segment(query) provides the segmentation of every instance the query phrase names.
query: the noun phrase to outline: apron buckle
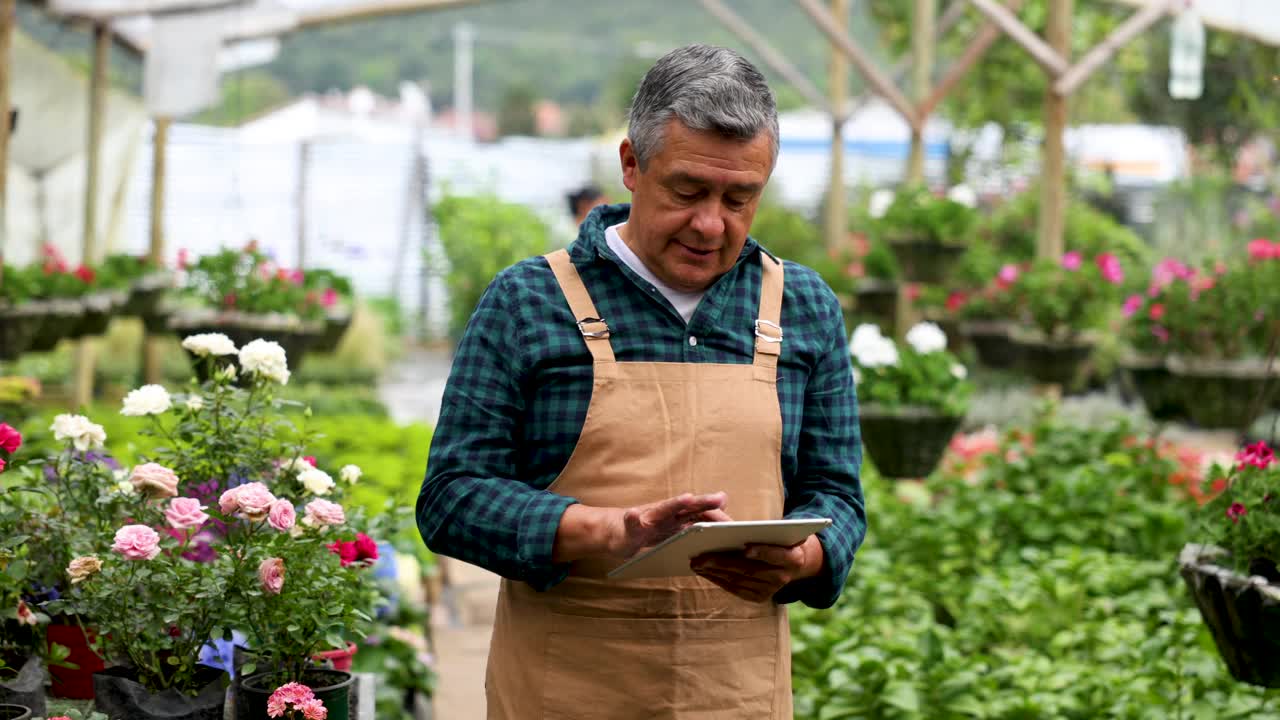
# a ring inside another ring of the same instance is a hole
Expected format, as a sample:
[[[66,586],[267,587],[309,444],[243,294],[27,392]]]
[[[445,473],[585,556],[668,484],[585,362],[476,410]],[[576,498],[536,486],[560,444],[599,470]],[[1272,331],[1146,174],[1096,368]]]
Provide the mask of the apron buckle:
[[[781,343],[783,340],[783,332],[781,327],[777,324],[767,320],[761,319],[756,319],[754,325],[754,332],[755,336],[768,343]],[[776,337],[761,331],[762,325],[776,331]]]
[[[608,338],[610,335],[610,330],[607,324],[603,319],[595,317],[588,317],[577,321],[578,328],[583,336],[589,338]],[[604,330],[587,330],[585,326],[595,324],[602,325]]]

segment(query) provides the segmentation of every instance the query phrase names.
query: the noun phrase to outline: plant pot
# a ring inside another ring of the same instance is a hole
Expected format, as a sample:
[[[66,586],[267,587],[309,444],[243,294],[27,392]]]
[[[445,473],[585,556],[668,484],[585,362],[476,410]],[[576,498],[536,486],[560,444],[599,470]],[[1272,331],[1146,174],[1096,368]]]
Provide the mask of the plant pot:
[[[963,321],[960,327],[962,336],[973,346],[979,362],[986,367],[994,369],[1007,369],[1017,366],[1019,358],[1019,349],[1010,336],[1010,322],[1001,320]]]
[[[108,327],[117,307],[122,306],[127,298],[122,291],[105,291],[86,295],[81,300],[83,311],[79,321],[67,337],[77,339],[88,336],[98,336],[104,334]]]
[[[18,359],[28,348],[43,323],[43,315],[38,306],[28,303],[13,306],[0,302],[0,361],[10,361]]]
[[[1145,356],[1128,356],[1121,361],[1122,379],[1127,392],[1140,398],[1149,416],[1154,420],[1163,421],[1183,418],[1187,415],[1177,383],[1167,366],[1163,357]]]
[[[0,720],[28,720],[33,717],[33,713],[32,709],[25,706],[13,704],[0,704]]]
[[[76,669],[56,666],[49,668],[52,679],[51,694],[56,697],[75,699],[92,699],[94,695],[94,687],[93,674],[104,670],[103,660],[92,649],[85,633],[94,636],[96,632],[91,628],[83,629],[77,624],[50,624],[46,631],[47,642],[51,644],[55,643],[67,647],[70,652],[67,661],[76,665]]]
[[[1231,675],[1238,681],[1269,688],[1280,688],[1280,586],[1256,577],[1247,577],[1213,563],[1214,558],[1223,554],[1220,549],[1188,543],[1179,556],[1180,571]]]
[[[134,672],[131,668],[113,667],[94,674],[95,709],[113,718],[128,718],[132,720],[223,720],[225,712],[226,686],[225,672],[212,668],[202,668],[195,673],[196,684],[201,690],[193,697],[172,689],[155,693],[138,683]]]
[[[926,477],[934,471],[963,419],[963,416],[950,416],[929,408],[914,406],[890,409],[871,403],[860,407],[861,434],[864,447],[881,475],[887,478],[902,479],[914,479]]]
[[[878,321],[885,333],[892,334],[893,325],[896,320],[898,297],[898,285],[892,281],[873,279],[865,279],[859,283],[854,293],[856,299],[855,314]]]
[[[312,689],[316,697],[322,701],[328,711],[327,720],[349,720],[354,716],[351,710],[356,693],[355,676],[347,672],[324,669],[310,669],[303,673],[302,683]],[[287,681],[287,675],[277,672],[263,672],[245,678],[238,691],[237,704],[237,716],[246,720],[267,720],[266,708],[269,697],[278,687]]]
[[[313,659],[327,665],[331,665],[334,670],[350,672],[352,665],[354,656],[358,649],[356,643],[348,642],[346,649],[333,649],[320,652],[313,655]]]
[[[352,314],[348,313],[336,313],[326,316],[323,328],[311,345],[310,350],[315,352],[328,353],[334,352],[340,344],[342,339],[352,323]]]
[[[1172,357],[1168,361],[1168,366],[1188,415],[1195,424],[1207,428],[1246,431],[1266,408],[1280,381],[1280,374],[1274,368],[1269,374],[1266,360],[1209,361]]]
[[[1040,332],[1032,329],[1015,327],[1010,335],[1022,370],[1040,383],[1055,384],[1070,388],[1079,381],[1091,357],[1096,344],[1092,339],[1076,338],[1061,341],[1048,339]]]
[[[68,337],[78,326],[83,309],[78,300],[57,298],[37,302],[42,313],[42,321],[39,328],[33,336],[28,347],[28,352],[45,352],[52,351],[62,339]]]
[[[35,715],[44,716],[46,710],[45,689],[44,685],[46,676],[43,661],[38,657],[34,656],[27,659],[20,668],[17,677],[11,680],[0,682],[0,703],[23,706],[30,709]]]
[[[138,278],[130,289],[128,298],[120,310],[121,315],[143,318],[157,313],[162,300],[172,281],[171,276],[166,272],[156,272]]]
[[[912,238],[891,239],[887,244],[899,263],[904,277],[907,281],[931,284],[941,283],[967,248],[963,245],[935,242],[931,240]]]

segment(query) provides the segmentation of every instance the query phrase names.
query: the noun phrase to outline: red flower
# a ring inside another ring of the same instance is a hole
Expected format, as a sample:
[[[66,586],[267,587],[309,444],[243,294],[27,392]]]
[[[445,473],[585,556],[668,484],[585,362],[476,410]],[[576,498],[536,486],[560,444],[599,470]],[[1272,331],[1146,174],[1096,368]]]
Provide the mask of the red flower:
[[[353,562],[357,561],[357,552],[356,543],[351,541],[338,541],[326,546],[331,552],[340,556],[341,567],[345,567]]]
[[[229,308],[234,308],[236,304],[237,299],[235,293],[227,293],[223,298],[223,303],[224,307]]]
[[[317,467],[317,462],[315,456],[303,456],[302,459],[313,467]]]
[[[1248,446],[1237,454],[1235,458],[1238,464],[1237,469],[1243,469],[1247,466],[1252,466],[1261,469],[1267,468],[1274,460],[1274,452],[1263,440]]]
[[[1234,501],[1226,511],[1226,515],[1234,524],[1238,524],[1239,519],[1247,514],[1247,508],[1241,503]]]
[[[0,460],[0,472],[4,471],[6,465],[5,460],[1,459]]]
[[[948,311],[957,311],[963,307],[967,299],[964,293],[957,291],[953,291],[948,296],[945,303],[945,306]]]
[[[919,284],[915,283],[909,283],[906,287],[906,296],[909,301],[913,302],[919,299],[922,290]]]
[[[10,425],[4,423],[0,423],[0,448],[11,454],[17,451],[20,447],[22,443],[22,434]]]
[[[97,274],[90,268],[83,264],[81,264],[76,268],[74,275],[86,284],[92,284]]]
[[[1159,321],[1165,316],[1165,306],[1161,303],[1153,303],[1149,309],[1149,315],[1152,320]]]
[[[332,307],[337,303],[338,299],[337,291],[332,288],[326,288],[322,296],[321,303],[324,307],[328,308]]]
[[[1249,242],[1247,248],[1248,254],[1250,259],[1255,261],[1260,260],[1264,260],[1276,257],[1275,248],[1272,243],[1262,237]]]
[[[354,542],[354,546],[357,554],[356,561],[376,561],[379,557],[377,543],[364,533],[358,533]]]

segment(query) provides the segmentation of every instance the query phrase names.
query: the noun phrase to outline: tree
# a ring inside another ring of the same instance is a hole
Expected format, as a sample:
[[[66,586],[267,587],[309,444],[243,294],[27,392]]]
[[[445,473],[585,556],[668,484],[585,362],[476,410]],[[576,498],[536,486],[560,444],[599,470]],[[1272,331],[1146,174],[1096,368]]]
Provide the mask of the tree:
[[[499,135],[506,136],[512,135],[531,136],[536,134],[536,120],[534,114],[534,105],[536,97],[533,91],[529,86],[521,84],[508,86],[501,100],[497,117]]]

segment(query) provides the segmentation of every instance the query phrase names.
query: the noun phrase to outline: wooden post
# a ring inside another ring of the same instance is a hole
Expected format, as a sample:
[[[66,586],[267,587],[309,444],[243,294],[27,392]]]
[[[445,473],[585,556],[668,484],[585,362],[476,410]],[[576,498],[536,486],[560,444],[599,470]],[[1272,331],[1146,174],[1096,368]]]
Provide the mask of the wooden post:
[[[1065,221],[1067,202],[1065,140],[1065,131],[1068,119],[1068,97],[1057,93],[1051,86],[1046,93],[1044,120],[1045,133],[1041,173],[1042,181],[1037,248],[1037,257],[1053,259],[1061,256],[1064,249]],[[1050,0],[1046,37],[1054,51],[1069,64],[1073,0]]]
[[[154,118],[153,152],[150,217],[150,237],[149,260],[158,266],[164,261],[164,213],[165,205],[167,144],[168,132],[172,121],[169,117],[162,116]],[[150,384],[161,383],[162,376],[160,338],[147,335],[144,330],[142,361],[144,383]]]
[[[16,0],[0,0],[0,287],[2,287],[5,252],[7,237],[7,183],[8,149],[10,130],[10,98],[9,81],[11,58],[11,47],[13,30],[16,23]]]
[[[295,266],[299,269],[303,269],[306,263],[307,227],[307,210],[308,180],[311,150],[311,142],[307,140],[302,140],[299,146],[298,167],[298,178],[296,202],[297,222],[297,261]]]
[[[93,27],[94,49],[89,88],[85,195],[81,261],[87,264],[93,262],[96,255],[97,215],[100,146],[107,88],[107,67],[111,42],[111,34],[106,22],[96,22]],[[87,337],[80,340],[77,352],[73,405],[78,409],[88,405],[93,395],[94,373],[94,344],[92,338]]]
[[[914,100],[920,104],[926,102],[931,91],[932,71],[934,61],[935,31],[937,9],[936,0],[915,0],[912,22],[912,71]],[[912,126],[910,152],[906,174],[908,184],[918,184],[924,181],[925,152],[924,139],[924,128],[928,117],[922,113],[918,123]]]
[[[832,140],[830,156],[830,175],[826,207],[826,241],[828,251],[839,251],[844,247],[848,223],[845,198],[844,169],[844,151],[843,128],[845,117],[843,113],[848,82],[848,64],[842,52],[832,46],[828,77],[828,103],[832,111]],[[832,13],[843,34],[848,23],[849,5],[848,0],[830,0]]]

